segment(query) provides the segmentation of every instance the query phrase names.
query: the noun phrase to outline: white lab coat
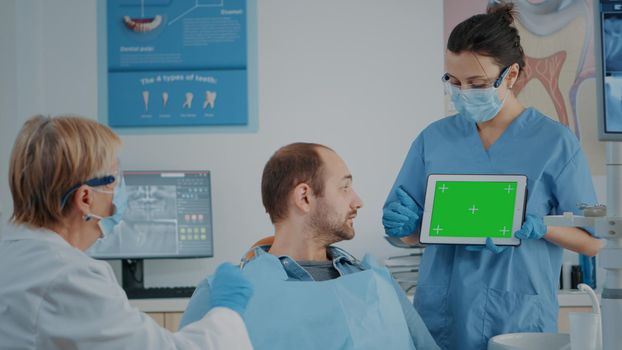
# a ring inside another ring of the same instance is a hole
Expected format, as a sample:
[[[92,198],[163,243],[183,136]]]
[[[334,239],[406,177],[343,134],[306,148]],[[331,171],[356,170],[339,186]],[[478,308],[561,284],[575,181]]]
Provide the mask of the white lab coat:
[[[234,350],[252,348],[244,323],[238,313],[226,308],[214,308],[202,319],[185,327],[181,331],[174,333],[162,328],[149,317],[130,305],[125,293],[117,283],[112,270],[107,263],[90,258],[81,251],[71,246],[57,234],[44,229],[31,229],[22,225],[17,226],[9,225],[0,235],[0,349],[170,349]]]

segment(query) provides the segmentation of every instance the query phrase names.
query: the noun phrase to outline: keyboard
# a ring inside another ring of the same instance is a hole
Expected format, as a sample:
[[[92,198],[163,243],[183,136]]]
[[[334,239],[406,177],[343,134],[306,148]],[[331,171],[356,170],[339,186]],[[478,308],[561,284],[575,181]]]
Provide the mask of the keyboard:
[[[196,287],[154,287],[152,288],[144,288],[130,289],[126,290],[127,297],[130,299],[147,299],[170,298],[187,298],[191,297]]]

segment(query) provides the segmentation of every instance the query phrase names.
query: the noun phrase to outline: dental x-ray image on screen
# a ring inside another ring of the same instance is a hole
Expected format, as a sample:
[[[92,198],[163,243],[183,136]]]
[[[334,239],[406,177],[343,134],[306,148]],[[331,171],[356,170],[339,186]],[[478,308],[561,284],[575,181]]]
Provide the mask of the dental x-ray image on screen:
[[[176,186],[172,185],[140,185],[127,187],[128,204],[127,213],[124,218],[131,221],[168,220],[175,220],[177,215],[176,208]]]
[[[121,223],[115,227],[113,233],[98,241],[88,252],[92,257],[106,259],[156,258],[171,257],[213,257],[212,233],[210,177],[210,171],[125,171],[124,176],[128,200],[127,207]]]
[[[622,16],[617,13],[609,13],[603,15],[603,40],[606,69],[610,71],[622,71]]]
[[[602,68],[598,72],[597,80],[602,84],[597,90],[602,102],[602,109],[598,112],[603,114],[599,119],[599,131],[601,140],[618,140],[622,139],[622,4],[613,4],[606,3],[598,15],[600,20],[600,27],[602,51],[600,61]]]
[[[609,132],[622,132],[622,76],[607,76],[605,79],[605,110],[607,118],[606,119],[606,130]],[[622,60],[621,56],[619,60]]]

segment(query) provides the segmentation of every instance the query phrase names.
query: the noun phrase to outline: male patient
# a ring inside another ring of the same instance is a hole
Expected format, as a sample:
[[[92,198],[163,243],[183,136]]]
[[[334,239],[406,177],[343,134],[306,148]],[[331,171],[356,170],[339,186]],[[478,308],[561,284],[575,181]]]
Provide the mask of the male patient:
[[[352,187],[352,176],[343,160],[329,148],[318,144],[294,143],[281,148],[270,159],[265,166],[262,179],[262,201],[275,228],[274,238],[268,240],[268,244],[255,247],[246,257],[243,271],[253,284],[254,292],[244,316],[254,349],[438,349],[422,320],[399,286],[392,278],[386,269],[367,256],[361,261],[331,244],[354,238],[353,221],[363,203]],[[180,327],[200,318],[209,307],[206,303],[210,285],[200,285],[195,292],[181,321]]]

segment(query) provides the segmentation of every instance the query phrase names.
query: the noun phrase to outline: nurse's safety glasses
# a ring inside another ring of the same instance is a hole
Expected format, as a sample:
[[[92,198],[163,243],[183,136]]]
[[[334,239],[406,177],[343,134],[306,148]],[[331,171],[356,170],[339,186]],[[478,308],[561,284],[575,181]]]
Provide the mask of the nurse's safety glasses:
[[[493,81],[488,79],[475,79],[468,84],[464,84],[454,77],[446,73],[442,77],[442,81],[445,85],[447,92],[450,92],[454,89],[464,90],[473,89],[481,89],[498,88],[509,71],[510,65],[502,70],[497,79]]]
[[[87,185],[91,187],[96,187],[108,185],[115,183],[116,179],[121,179],[122,173],[119,171],[114,174],[115,175],[111,175],[95,178],[93,178],[81,183],[75,185],[66,191],[61,200],[61,209],[65,206],[72,193],[76,191],[79,187],[83,185]]]

